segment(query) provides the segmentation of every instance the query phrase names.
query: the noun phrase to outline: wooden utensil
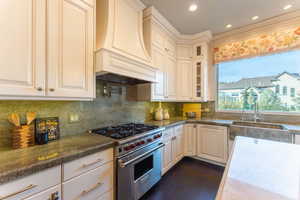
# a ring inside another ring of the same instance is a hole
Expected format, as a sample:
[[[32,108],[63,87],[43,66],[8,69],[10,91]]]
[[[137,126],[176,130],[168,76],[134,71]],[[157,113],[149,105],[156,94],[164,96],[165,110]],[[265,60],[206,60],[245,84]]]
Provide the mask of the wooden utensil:
[[[17,127],[20,127],[21,123],[20,125],[20,118],[18,114],[14,113],[12,113],[9,117],[9,121]]]
[[[27,112],[26,115],[27,125],[30,125],[36,118],[36,113],[34,112]]]

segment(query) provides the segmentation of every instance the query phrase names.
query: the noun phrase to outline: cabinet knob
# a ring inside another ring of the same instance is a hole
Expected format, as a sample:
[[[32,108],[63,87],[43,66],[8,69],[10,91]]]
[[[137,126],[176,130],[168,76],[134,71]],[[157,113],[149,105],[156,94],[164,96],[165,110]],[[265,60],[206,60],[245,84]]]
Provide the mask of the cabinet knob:
[[[43,91],[43,88],[42,87],[38,87],[37,90],[38,91]]]
[[[50,88],[49,90],[50,92],[54,92],[56,90],[54,88]]]

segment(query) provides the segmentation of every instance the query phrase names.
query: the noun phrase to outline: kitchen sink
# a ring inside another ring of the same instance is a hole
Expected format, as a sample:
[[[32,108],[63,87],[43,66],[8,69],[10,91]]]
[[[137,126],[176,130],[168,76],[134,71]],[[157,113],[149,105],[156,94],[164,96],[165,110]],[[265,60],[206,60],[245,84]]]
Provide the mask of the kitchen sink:
[[[262,122],[258,122],[244,121],[235,121],[231,124],[239,126],[246,126],[259,128],[276,129],[281,130],[285,130],[285,127],[279,124],[275,124]]]
[[[230,127],[229,132],[230,139],[233,140],[237,136],[242,136],[256,138],[260,139],[264,139],[282,142],[292,143],[293,139],[292,134],[289,134],[289,130],[288,130],[283,126],[279,124],[275,124],[264,122],[239,121],[234,121]]]

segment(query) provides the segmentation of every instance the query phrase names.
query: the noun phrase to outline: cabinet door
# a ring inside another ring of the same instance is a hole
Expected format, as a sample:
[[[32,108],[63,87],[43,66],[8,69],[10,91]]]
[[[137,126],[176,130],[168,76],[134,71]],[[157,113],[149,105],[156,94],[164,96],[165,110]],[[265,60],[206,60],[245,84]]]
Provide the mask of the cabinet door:
[[[44,91],[45,85],[45,70],[46,62],[45,53],[46,55],[45,47],[46,27],[45,29],[46,17],[46,0],[0,0],[0,11],[1,15],[0,22],[2,29],[0,32],[0,41],[1,45],[0,50],[0,96],[41,96],[45,95]]]
[[[190,46],[178,45],[177,48],[177,59],[191,60],[192,58],[192,47]]]
[[[166,56],[166,78],[167,82],[166,87],[166,96],[167,100],[172,100],[176,99],[176,92],[177,82],[176,78],[177,72],[176,74],[177,68],[176,59],[172,58],[174,57]]]
[[[192,97],[194,100],[198,100],[201,101],[203,96],[203,80],[202,73],[203,68],[201,60],[193,63],[193,70],[192,75],[193,73],[192,84]]]
[[[225,127],[221,127],[205,125],[198,125],[197,130],[197,155],[200,157],[211,160],[223,163],[226,163],[228,154],[227,149],[228,145],[227,140],[227,130]]]
[[[182,159],[184,151],[183,150],[184,139],[183,136],[183,126],[179,125],[181,126],[178,126],[174,128],[175,130],[174,148],[175,153],[174,157],[175,163],[176,163]]]
[[[58,199],[56,200],[61,200],[61,185],[60,185],[53,187],[47,190],[37,194],[29,198],[24,199],[26,200],[53,200]]]
[[[176,44],[170,37],[166,36],[165,43],[165,50],[168,55],[174,58],[176,58]]]
[[[193,88],[193,82],[191,77],[193,76],[192,69],[192,61],[188,60],[180,60],[178,61],[177,72],[177,98],[180,100],[186,100],[186,101],[194,99],[192,98]]]
[[[153,95],[152,99],[157,100],[163,100],[165,96],[165,73],[161,71],[157,71],[156,74],[156,83],[153,84]]]
[[[159,69],[160,70],[156,72],[156,83],[153,84],[153,98],[151,99],[158,100],[163,100],[165,96],[165,58],[164,51],[163,51],[155,46],[153,46],[152,56],[153,64],[153,65]]]
[[[48,2],[48,45],[47,49],[48,53],[48,88],[47,92],[49,96],[58,97],[92,98],[94,95],[94,81],[95,81],[93,65],[94,35],[94,16],[93,5],[85,2],[86,1],[68,0],[52,0]]]
[[[196,129],[195,125],[191,124],[188,124],[184,126],[184,138],[185,136],[184,143],[184,154],[187,156],[192,156],[196,155]]]
[[[173,164],[173,160],[172,156],[173,158],[172,151],[172,139],[170,139],[164,142],[165,146],[163,148],[163,152],[162,150],[163,154],[162,158],[163,162],[162,160],[163,165],[162,170],[162,174],[166,173],[172,166]]]

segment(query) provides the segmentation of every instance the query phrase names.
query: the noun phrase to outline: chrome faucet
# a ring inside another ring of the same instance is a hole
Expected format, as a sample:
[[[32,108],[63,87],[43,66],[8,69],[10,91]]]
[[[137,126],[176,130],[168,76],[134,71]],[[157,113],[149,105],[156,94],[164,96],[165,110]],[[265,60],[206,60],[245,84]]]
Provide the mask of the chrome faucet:
[[[259,109],[257,102],[255,102],[254,107],[254,115],[253,116],[254,122],[257,122],[262,120],[262,118],[260,114]]]

